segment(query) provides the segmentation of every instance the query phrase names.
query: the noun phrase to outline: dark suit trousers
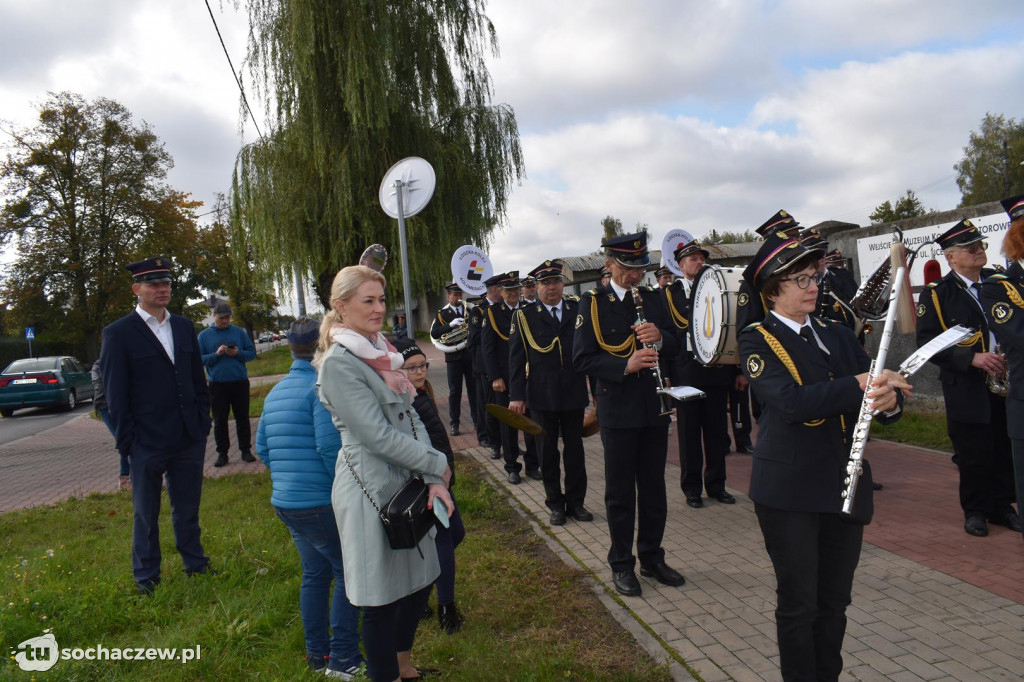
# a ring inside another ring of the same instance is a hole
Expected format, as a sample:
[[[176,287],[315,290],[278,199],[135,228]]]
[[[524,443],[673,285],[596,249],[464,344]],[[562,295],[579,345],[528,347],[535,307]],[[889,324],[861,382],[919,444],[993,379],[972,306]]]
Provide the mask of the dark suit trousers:
[[[130,456],[130,471],[134,508],[133,539],[132,545],[133,571],[136,583],[150,580],[159,581],[161,560],[158,523],[161,503],[162,479],[166,473],[167,492],[171,505],[171,519],[177,547],[186,570],[198,570],[209,562],[200,540],[199,512],[206,442],[204,438],[175,451],[151,450],[133,444]]]
[[[861,550],[863,526],[843,523],[838,514],[787,511],[754,504],[767,551],[773,563],[777,581],[777,599],[776,620],[782,678],[787,682],[836,681],[842,671],[842,647],[847,621],[845,611],[851,600],[852,585]]]
[[[478,442],[482,439],[486,440],[490,446],[496,449],[501,446],[499,423],[497,419],[486,410],[486,404],[492,403],[496,401],[490,378],[479,372],[476,376],[478,408],[478,419],[476,427]]]
[[[546,496],[545,503],[549,509],[574,509],[583,506],[587,488],[587,480],[582,432],[585,409],[577,410],[551,411],[534,410],[534,414],[547,433],[540,441],[540,464]],[[563,456],[565,464],[565,493],[562,492],[560,460]],[[559,433],[561,434],[564,450],[561,457],[558,448]]]
[[[1011,447],[1008,434],[1004,399],[992,396],[991,424],[969,424],[951,420],[947,421],[948,432],[958,456],[960,475],[959,493],[961,506],[966,516],[974,514],[989,517],[1005,511],[1010,505],[1014,496]]]
[[[635,520],[637,522],[637,554],[642,566],[664,562],[664,551],[661,546],[667,514],[665,475],[668,424],[634,429],[601,428],[601,436],[604,449],[606,483],[605,504],[611,538],[608,560],[613,572],[633,570],[636,561],[632,552]]]
[[[678,409],[678,438],[680,454],[682,492],[688,497],[699,497],[703,488],[711,496],[724,490],[726,477],[725,456],[728,451],[728,385],[700,386],[707,398],[681,403]]]
[[[1024,440],[1020,439],[1012,439],[1012,448],[1015,488],[1018,510],[1020,512],[1022,503],[1024,503]]]
[[[752,426],[749,393],[749,388],[739,392],[730,386],[729,395],[729,404],[730,418],[736,452],[743,448],[752,446],[751,436]]]
[[[520,452],[518,442],[518,430],[515,429],[503,423],[499,422],[500,439],[502,452],[505,463],[504,469],[508,472],[518,472],[522,470],[522,465],[519,461]],[[493,393],[496,404],[507,408],[510,402],[508,391],[502,392],[493,391]]]
[[[210,382],[210,394],[214,436],[218,454],[226,456],[230,448],[230,439],[228,431],[228,423],[229,411],[234,413],[239,451],[244,452],[251,452],[252,446],[251,429],[249,417],[249,380],[230,382]]]
[[[473,387],[473,366],[471,358],[467,355],[461,359],[449,361],[446,360],[446,365],[449,393],[449,407],[450,425],[455,426],[459,425],[461,416],[461,404],[463,392],[463,383],[466,387],[466,394],[470,397],[469,401],[472,421],[477,424],[477,408],[475,402],[472,398],[474,394]],[[461,351],[465,354],[469,351]]]

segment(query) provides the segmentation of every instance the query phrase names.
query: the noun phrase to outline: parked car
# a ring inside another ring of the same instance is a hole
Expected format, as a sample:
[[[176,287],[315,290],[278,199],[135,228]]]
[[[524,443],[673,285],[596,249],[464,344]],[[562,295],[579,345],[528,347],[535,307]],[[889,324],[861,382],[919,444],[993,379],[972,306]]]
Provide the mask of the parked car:
[[[269,332],[264,332],[258,337],[258,342],[263,343],[270,342],[274,340],[273,335]]]
[[[0,416],[12,417],[14,410],[27,407],[57,405],[71,411],[80,400],[93,399],[93,390],[90,371],[74,358],[66,355],[15,360],[0,375]]]

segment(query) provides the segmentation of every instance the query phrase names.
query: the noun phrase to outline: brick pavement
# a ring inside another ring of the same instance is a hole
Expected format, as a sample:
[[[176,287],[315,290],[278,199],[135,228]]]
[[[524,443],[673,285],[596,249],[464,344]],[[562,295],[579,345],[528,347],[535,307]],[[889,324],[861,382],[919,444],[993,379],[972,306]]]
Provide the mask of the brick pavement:
[[[874,441],[869,450],[872,466],[886,489],[876,495],[876,521],[869,527],[856,580],[845,647],[843,680],[1019,680],[1024,678],[1024,546],[1019,536],[994,526],[988,539],[965,535],[956,498],[956,473],[945,454]],[[774,624],[774,579],[746,490],[751,458],[730,454],[728,487],[739,499],[733,507],[710,502],[704,510],[689,510],[678,490],[678,465],[668,465],[669,516],[664,543],[670,564],[682,570],[689,580],[683,588],[668,588],[641,577],[645,592],[642,598],[622,598],[613,591],[605,558],[608,544],[603,505],[604,476],[599,437],[586,439],[589,486],[587,505],[595,514],[595,522],[549,527],[541,483],[527,478],[519,486],[508,485],[502,469],[468,434],[455,438],[453,444],[478,460],[499,489],[509,495],[563,560],[590,573],[609,612],[635,634],[657,659],[668,660],[677,679],[690,679],[687,669],[708,682],[720,680],[754,681],[778,679]],[[67,497],[115,490],[117,462],[113,441],[103,424],[85,416],[35,436],[0,446],[0,511],[51,503]],[[432,346],[424,343],[441,412],[447,412],[447,388],[442,357]],[[229,466],[215,470],[212,438],[207,446],[207,476],[262,469],[262,464],[242,464],[234,453]],[[469,430],[468,406],[463,407],[463,429]]]

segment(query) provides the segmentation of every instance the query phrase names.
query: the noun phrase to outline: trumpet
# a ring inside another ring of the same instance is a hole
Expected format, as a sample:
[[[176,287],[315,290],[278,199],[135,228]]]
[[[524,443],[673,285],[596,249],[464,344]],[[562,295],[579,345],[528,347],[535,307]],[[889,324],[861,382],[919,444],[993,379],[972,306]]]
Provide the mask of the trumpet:
[[[656,363],[651,369],[657,383],[657,392],[661,405],[660,416],[666,416],[671,414],[673,410],[672,400],[664,393],[665,389],[665,384],[660,369],[660,363]],[[646,324],[646,320],[643,305],[643,300],[638,286],[634,285],[631,289],[634,305],[635,303],[637,314],[637,325]],[[654,344],[644,344],[645,348],[654,348]]]
[[[1007,396],[1010,386],[1009,370],[1007,365],[1003,371],[996,375],[986,374],[986,385],[988,389],[992,394],[1003,397]],[[992,352],[1001,356],[1005,363],[1006,357],[999,344],[997,344]]]

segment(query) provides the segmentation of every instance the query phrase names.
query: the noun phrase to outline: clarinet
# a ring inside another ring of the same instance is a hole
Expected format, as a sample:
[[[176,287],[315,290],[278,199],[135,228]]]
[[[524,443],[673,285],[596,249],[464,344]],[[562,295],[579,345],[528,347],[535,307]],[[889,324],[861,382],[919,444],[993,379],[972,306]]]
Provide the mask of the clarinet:
[[[661,405],[660,416],[666,416],[671,414],[673,410],[672,400],[667,395],[663,393],[665,386],[660,369],[660,361],[651,368],[657,384],[657,392]],[[639,325],[647,323],[643,307],[643,300],[638,286],[634,285],[631,289],[634,305],[635,303],[637,314],[637,324]],[[654,349],[654,344],[645,343],[644,348]]]

